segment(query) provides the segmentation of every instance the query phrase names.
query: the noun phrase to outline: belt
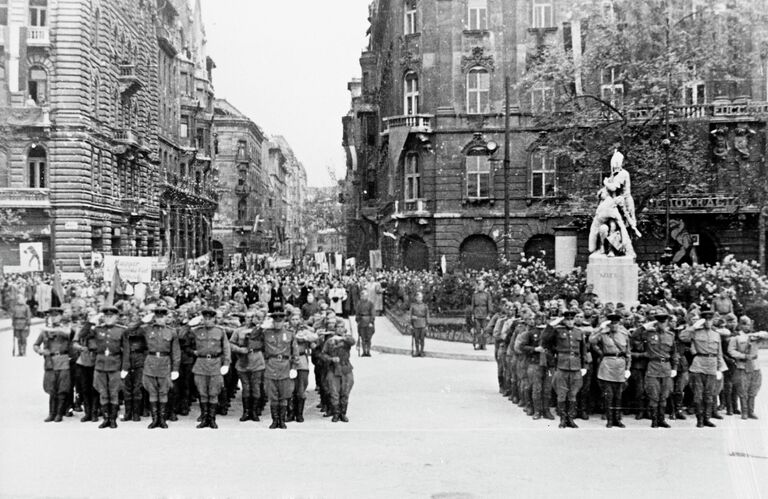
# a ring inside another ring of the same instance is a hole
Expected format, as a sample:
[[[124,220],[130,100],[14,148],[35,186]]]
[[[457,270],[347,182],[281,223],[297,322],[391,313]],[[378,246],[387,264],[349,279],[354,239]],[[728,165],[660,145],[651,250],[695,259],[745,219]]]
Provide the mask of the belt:
[[[156,357],[167,357],[171,354],[168,352],[149,352],[148,355]]]
[[[68,355],[67,353],[63,352],[54,352],[56,353],[51,353],[50,356],[55,357],[59,356]]]
[[[695,354],[694,357],[698,356],[707,357],[717,357],[717,354]]]
[[[626,354],[620,353],[607,353],[602,355],[604,356],[602,357],[626,357]]]
[[[290,356],[284,355],[275,355],[273,356],[269,356],[268,355],[267,360],[272,359],[276,359],[280,361],[285,360],[290,360]]]
[[[220,356],[223,354],[219,353],[217,354],[198,355],[195,357],[199,358],[210,359],[222,357]]]
[[[668,362],[671,360],[668,358],[662,358],[658,357],[656,358],[652,358],[649,360],[655,361],[664,362]]]

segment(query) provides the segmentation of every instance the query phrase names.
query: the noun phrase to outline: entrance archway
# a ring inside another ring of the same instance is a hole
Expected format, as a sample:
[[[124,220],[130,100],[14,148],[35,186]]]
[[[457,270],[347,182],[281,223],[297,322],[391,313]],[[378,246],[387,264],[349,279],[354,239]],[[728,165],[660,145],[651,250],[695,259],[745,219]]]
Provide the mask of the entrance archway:
[[[496,268],[498,263],[498,252],[496,243],[493,239],[485,235],[473,235],[466,238],[460,245],[460,263],[464,268],[478,270]]]
[[[428,270],[429,265],[428,260],[428,247],[422,238],[417,235],[405,235],[401,241],[401,253],[403,266],[407,269],[412,270]]]
[[[543,260],[548,268],[555,268],[555,239],[553,235],[541,234],[537,234],[530,238],[524,245],[524,252],[526,259],[529,259],[535,257]]]

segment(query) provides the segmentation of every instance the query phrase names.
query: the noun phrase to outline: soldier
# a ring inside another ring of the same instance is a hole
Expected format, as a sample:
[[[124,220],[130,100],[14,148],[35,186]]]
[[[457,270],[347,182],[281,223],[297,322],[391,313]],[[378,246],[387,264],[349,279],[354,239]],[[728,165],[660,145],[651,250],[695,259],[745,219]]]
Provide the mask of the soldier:
[[[678,375],[677,370],[679,362],[679,355],[674,332],[669,328],[669,315],[663,308],[657,308],[653,314],[656,322],[647,326],[639,326],[636,333],[643,336],[648,360],[645,383],[644,384],[649,403],[650,416],[652,420],[651,427],[669,428],[669,424],[665,420],[664,415],[667,399],[672,391],[673,379]]]
[[[90,336],[93,325],[97,323],[94,310],[94,315],[83,322],[72,345],[74,350],[79,353],[75,366],[75,382],[77,391],[81,397],[84,411],[84,415],[81,419],[81,422],[98,421],[98,393],[93,385],[94,378],[95,352],[89,349],[87,339]]]
[[[758,342],[768,340],[768,331],[753,332],[753,322],[748,316],[742,316],[739,320],[739,325],[736,335],[729,340],[728,349],[729,354],[734,360],[733,386],[740,400],[741,410],[741,419],[758,419],[755,413],[755,400],[761,385],[761,373],[758,358],[759,347]]]
[[[296,321],[296,339],[298,348],[297,353],[298,357],[297,374],[294,385],[293,401],[294,407],[294,417],[296,422],[300,423],[304,422],[303,414],[309,375],[309,356],[314,346],[318,340],[318,335],[313,332],[311,328],[300,325],[300,318],[295,315],[291,319],[292,326]]]
[[[569,310],[564,312],[562,322],[556,326],[548,326],[542,335],[542,346],[552,355],[556,357],[557,368],[553,376],[552,382],[557,396],[557,407],[560,418],[559,428],[578,428],[573,419],[576,413],[576,396],[582,385],[582,377],[586,372],[586,363],[584,333],[580,328],[574,327],[575,311]]]
[[[527,366],[526,382],[523,389],[527,392],[530,390],[534,410],[533,419],[538,420],[542,418],[553,420],[554,418],[549,409],[550,403],[550,396],[552,388],[550,371],[547,365],[544,349],[541,345],[541,335],[545,326],[544,324],[531,327],[533,322],[530,315],[527,321],[528,327],[515,339],[515,349]]]
[[[192,328],[191,333],[194,337],[195,345],[194,352],[196,360],[192,370],[195,382],[200,399],[201,417],[200,423],[195,427],[200,428],[210,427],[212,429],[217,429],[216,417],[217,401],[224,384],[223,376],[228,372],[231,359],[230,345],[224,330],[216,325],[216,310],[209,308],[204,308],[201,313],[203,318],[202,325]]]
[[[323,357],[329,365],[327,376],[330,392],[333,415],[332,422],[348,422],[347,411],[350,392],[354,384],[353,369],[350,360],[350,348],[355,345],[355,339],[345,329],[343,323],[339,322],[334,335],[325,342],[322,353]]]
[[[503,348],[504,340],[502,333],[503,327],[508,317],[511,316],[511,306],[506,299],[502,299],[502,303],[498,312],[493,315],[487,327],[491,332],[494,343],[494,355],[497,365],[497,377],[499,388],[499,393],[504,394],[509,391],[506,381],[505,364],[505,352]]]
[[[177,405],[176,410],[177,413],[185,416],[189,414],[195,388],[194,385],[194,376],[192,372],[192,368],[195,362],[194,350],[195,344],[194,335],[190,333],[193,326],[188,318],[184,318],[178,326],[177,330],[181,354],[181,358],[179,370],[179,377],[173,383],[174,398]]]
[[[164,306],[158,306],[154,311],[151,323],[141,326],[139,331],[145,338],[148,354],[144,363],[142,382],[144,389],[148,392],[152,422],[148,425],[149,429],[160,427],[164,429],[168,428],[165,418],[171,383],[179,378],[179,368],[181,355],[178,336],[176,330],[168,325],[168,309]]]
[[[27,340],[30,332],[31,318],[31,311],[25,300],[24,294],[20,294],[17,299],[17,303],[12,306],[11,313],[13,332],[14,338],[18,346],[18,356],[26,356]]]
[[[285,312],[278,310],[270,314],[272,321],[264,327],[264,335],[266,366],[265,373],[265,387],[269,400],[272,419],[270,429],[286,429],[287,409],[288,401],[291,397],[294,389],[294,380],[297,375],[297,357],[298,347],[294,334],[287,326],[285,322]]]
[[[693,393],[693,401],[696,409],[697,427],[715,427],[710,418],[715,400],[718,381],[722,379],[722,371],[726,369],[722,352],[722,345],[719,333],[713,329],[712,322],[714,311],[708,308],[703,308],[700,313],[701,319],[681,333],[681,339],[691,341],[691,352],[693,356],[693,360],[689,369]]]
[[[629,333],[620,323],[622,315],[614,312],[607,315],[607,319],[611,322],[606,326],[602,326],[597,332],[590,336],[590,344],[595,347],[601,357],[597,378],[602,391],[605,408],[606,420],[606,427],[610,428],[614,426],[621,428],[626,427],[622,422],[621,400],[624,387],[631,375],[630,368],[630,342]]]
[[[49,325],[45,326],[32,346],[34,351],[44,357],[44,371],[43,386],[44,390],[49,396],[49,412],[45,422],[61,422],[66,408],[66,400],[71,387],[69,350],[71,343],[71,328],[61,325],[62,311],[58,306],[48,309]]]
[[[123,366],[123,371],[127,371],[128,374],[123,378],[124,410],[124,415],[121,421],[135,421],[137,422],[141,420],[143,401],[142,384],[142,380],[145,358],[147,354],[147,348],[146,339],[143,333],[140,329],[142,325],[141,321],[136,321],[127,328],[125,334],[129,345],[128,360],[128,364]]]
[[[629,382],[632,402],[632,406],[635,410],[635,420],[641,420],[644,416],[648,416],[647,411],[648,400],[644,384],[648,365],[648,360],[647,347],[645,331],[644,327],[638,327],[630,337],[631,360],[630,369],[631,374]],[[653,420],[653,412],[650,415]]]
[[[423,293],[420,291],[415,294],[415,303],[411,304],[409,313],[412,329],[413,339],[415,346],[415,352],[411,353],[415,357],[424,357],[424,346],[426,331],[429,320],[429,309],[427,305],[423,303]]]
[[[246,322],[244,326],[235,330],[230,340],[232,352],[238,353],[235,368],[239,377],[242,389],[242,395],[243,413],[239,420],[243,422],[251,420],[256,422],[260,421],[257,406],[261,396],[261,387],[263,383],[265,366],[264,355],[264,335],[260,325],[255,324],[254,320],[256,316],[255,312],[247,312],[246,317]]]
[[[490,296],[485,290],[485,282],[479,281],[476,289],[471,298],[471,318],[474,330],[473,341],[473,349],[485,350],[485,329],[487,325],[489,316],[491,312],[491,301]]]
[[[127,371],[120,368],[128,365],[128,360],[129,345],[125,334],[126,328],[122,325],[117,323],[118,317],[118,309],[113,306],[105,306],[101,308],[102,316],[102,323],[91,329],[91,333],[87,340],[89,348],[96,352],[94,379],[94,386],[99,393],[101,407],[103,412],[104,420],[98,428],[117,428],[116,422],[119,405],[118,397],[121,384],[121,379],[128,375]]]
[[[370,352],[372,336],[375,332],[375,310],[374,303],[369,299],[368,295],[365,291],[361,296],[361,298],[357,304],[356,317],[359,337],[362,343],[363,357],[371,357]]]
[[[676,343],[675,341],[678,359],[678,363],[677,376],[673,379],[674,384],[673,389],[671,419],[682,420],[688,419],[683,413],[684,397],[684,393],[689,381],[689,366],[690,344],[690,337],[685,342],[681,336],[686,327],[684,323],[676,327],[677,321],[676,315],[670,318],[670,328],[675,331]],[[698,314],[693,320],[698,320]]]
[[[740,414],[738,407],[738,396],[736,392],[733,388],[733,383],[732,376],[736,369],[735,364],[735,360],[728,354],[730,339],[737,336],[738,319],[734,313],[729,313],[721,317],[722,322],[719,326],[718,331],[721,336],[723,345],[722,346],[724,360],[728,369],[723,374],[723,378],[720,383],[722,386],[720,394],[720,398],[722,402],[719,409],[726,409],[726,415]],[[722,419],[722,416],[714,416],[718,412],[713,409],[713,419]]]

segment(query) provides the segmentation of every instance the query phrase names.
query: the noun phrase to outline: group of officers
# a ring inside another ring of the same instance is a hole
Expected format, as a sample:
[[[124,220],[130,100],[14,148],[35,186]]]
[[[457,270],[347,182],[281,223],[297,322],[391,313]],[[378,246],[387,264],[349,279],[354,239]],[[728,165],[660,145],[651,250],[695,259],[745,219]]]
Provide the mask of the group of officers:
[[[555,419],[550,410],[554,398],[560,428],[578,428],[575,419],[588,419],[591,412],[600,409],[607,427],[625,428],[621,415],[632,410],[638,419],[650,418],[652,428],[670,428],[665,418],[669,401],[670,419],[685,419],[684,400],[689,404],[688,413],[696,414],[696,427],[714,427],[713,419],[723,419],[718,410],[727,410],[726,415],[739,414],[742,419],[756,419],[755,399],[762,383],[758,360],[759,342],[768,339],[768,332],[754,332],[752,320],[746,316],[738,318],[733,314],[720,315],[708,307],[693,307],[685,313],[670,313],[669,308],[643,306],[640,313],[634,313],[620,305],[607,304],[598,309],[589,300],[580,306],[576,301],[568,308],[544,310],[537,304],[502,299],[500,310],[489,318],[483,330],[494,339],[500,393],[521,407],[534,419]],[[623,392],[629,385],[629,398]]]
[[[204,306],[198,309],[188,306],[174,310],[167,300],[160,299],[140,307],[126,302],[124,308],[108,305],[80,321],[64,319],[62,308],[49,309],[45,326],[33,344],[34,351],[44,358],[43,388],[49,396],[49,411],[45,422],[58,422],[77,405],[82,405],[84,422],[101,420],[100,428],[116,428],[121,398],[124,405],[123,421],[140,421],[142,416],[151,416],[150,428],[168,428],[167,421],[177,421],[177,414],[188,415],[194,398],[199,398],[200,410],[197,428],[217,428],[216,415],[225,415],[240,383],[243,409],[240,421],[257,421],[268,401],[272,421],[269,429],[285,429],[287,421],[302,423],[311,361],[320,398],[319,410],[334,422],[348,422],[347,413],[350,393],[354,383],[350,352],[356,341],[346,322],[322,301],[300,308],[288,305],[269,308],[259,301],[244,313],[230,313]],[[366,339],[363,346],[367,355],[373,330],[373,312],[364,307],[358,321],[360,337]]]

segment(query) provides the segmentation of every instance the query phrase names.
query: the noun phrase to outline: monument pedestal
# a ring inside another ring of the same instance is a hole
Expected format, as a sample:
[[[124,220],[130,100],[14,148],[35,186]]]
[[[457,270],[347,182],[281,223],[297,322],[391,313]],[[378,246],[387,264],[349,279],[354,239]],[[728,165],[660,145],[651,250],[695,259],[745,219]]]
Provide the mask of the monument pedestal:
[[[635,262],[634,257],[628,256],[612,257],[592,254],[589,258],[589,262],[587,266],[587,283],[592,285],[595,293],[601,302],[623,303],[628,307],[636,306],[640,303],[638,299],[639,287],[639,267]]]

